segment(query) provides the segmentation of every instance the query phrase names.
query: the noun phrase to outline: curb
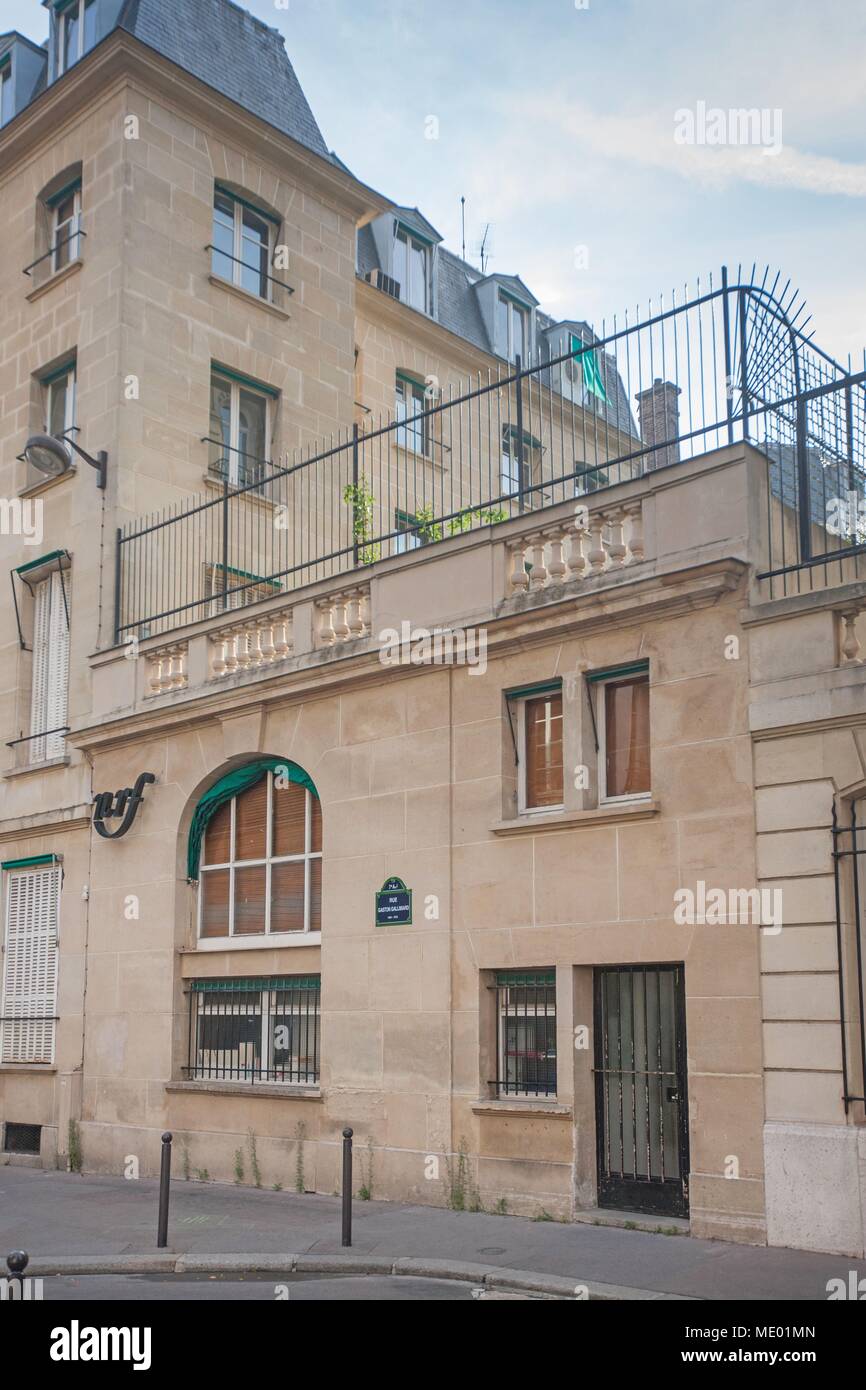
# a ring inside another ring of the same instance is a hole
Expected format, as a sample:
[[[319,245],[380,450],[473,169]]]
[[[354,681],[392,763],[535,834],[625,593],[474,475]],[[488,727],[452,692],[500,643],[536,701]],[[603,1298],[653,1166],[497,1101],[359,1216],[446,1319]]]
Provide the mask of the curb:
[[[241,1254],[179,1255],[168,1252],[164,1254],[135,1254],[116,1256],[71,1256],[34,1258],[27,1269],[30,1276],[166,1274],[171,1275],[209,1274],[340,1274],[344,1275],[427,1278],[463,1282],[483,1287],[531,1294],[548,1299],[579,1301],[699,1301],[688,1296],[480,1264],[415,1257],[397,1258],[347,1254]]]

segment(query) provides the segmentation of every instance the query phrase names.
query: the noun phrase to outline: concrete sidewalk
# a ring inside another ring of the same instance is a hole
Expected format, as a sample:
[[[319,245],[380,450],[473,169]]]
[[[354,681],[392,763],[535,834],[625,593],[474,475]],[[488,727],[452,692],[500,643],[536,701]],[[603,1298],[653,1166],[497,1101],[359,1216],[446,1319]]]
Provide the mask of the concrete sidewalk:
[[[491,1283],[515,1283],[565,1295],[571,1285],[599,1286],[596,1297],[673,1297],[719,1300],[826,1300],[828,1279],[848,1279],[851,1270],[866,1279],[866,1263],[848,1257],[753,1247],[582,1224],[564,1224],[387,1203],[355,1201],[353,1250],[345,1263],[356,1272],[430,1273]],[[32,1274],[75,1270],[117,1272],[153,1266],[179,1270],[220,1269],[343,1268],[339,1199],[184,1181],[172,1182],[168,1253],[156,1251],[157,1183],[3,1166],[0,1171],[0,1274],[8,1251],[21,1248],[30,1253]]]

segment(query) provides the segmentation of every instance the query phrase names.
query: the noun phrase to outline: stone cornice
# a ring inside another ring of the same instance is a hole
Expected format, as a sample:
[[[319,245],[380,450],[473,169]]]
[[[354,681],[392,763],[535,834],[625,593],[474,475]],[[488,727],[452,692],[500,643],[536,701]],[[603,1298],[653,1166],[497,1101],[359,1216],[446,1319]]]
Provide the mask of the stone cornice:
[[[566,639],[601,631],[639,626],[652,619],[680,616],[711,605],[738,588],[748,567],[736,558],[660,575],[627,571],[617,585],[589,590],[587,584],[571,583],[538,597],[540,601],[515,608],[509,599],[497,611],[461,616],[458,626],[484,626],[488,631],[487,660]],[[431,670],[429,665],[384,667],[378,647],[361,638],[351,652],[335,656],[332,651],[311,653],[272,674],[260,674],[228,688],[210,684],[181,693],[147,709],[121,710],[114,716],[101,716],[98,723],[77,727],[66,737],[69,745],[98,754],[132,740],[170,734],[251,712],[336,696],[351,690],[380,685],[387,679],[408,679]]]

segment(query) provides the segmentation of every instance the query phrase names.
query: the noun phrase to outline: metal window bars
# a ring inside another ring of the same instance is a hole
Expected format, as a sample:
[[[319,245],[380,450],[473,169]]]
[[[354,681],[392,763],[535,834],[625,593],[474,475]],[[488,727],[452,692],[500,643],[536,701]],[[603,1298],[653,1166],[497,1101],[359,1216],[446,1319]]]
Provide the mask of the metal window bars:
[[[843,367],[811,341],[796,292],[754,269],[750,275],[722,279],[602,324],[598,334],[582,324],[579,337],[556,325],[541,329],[539,346],[527,363],[489,367],[460,386],[450,382],[426,394],[422,409],[375,415],[296,453],[285,465],[223,488],[221,497],[193,496],[128,523],[117,532],[115,633],[118,642],[130,633],[158,635],[209,614],[203,576],[217,562],[227,574],[275,580],[287,591],[354,570],[401,552],[397,513],[419,518],[426,541],[437,541],[610,487],[728,445],[748,442],[763,458],[767,493],[762,567],[757,577],[770,597],[858,578],[866,573],[866,374]],[[837,513],[841,502],[863,530],[839,527]],[[412,435],[426,439],[429,456],[405,448]]]
[[[194,980],[189,993],[189,1061],[183,1072],[190,1080],[288,1084],[311,1086],[318,1083],[320,1059],[320,976],[271,979]]]
[[[556,1005],[555,972],[551,970],[498,972],[495,985],[497,1032],[497,1076],[490,1084],[498,1098],[556,1097]]]

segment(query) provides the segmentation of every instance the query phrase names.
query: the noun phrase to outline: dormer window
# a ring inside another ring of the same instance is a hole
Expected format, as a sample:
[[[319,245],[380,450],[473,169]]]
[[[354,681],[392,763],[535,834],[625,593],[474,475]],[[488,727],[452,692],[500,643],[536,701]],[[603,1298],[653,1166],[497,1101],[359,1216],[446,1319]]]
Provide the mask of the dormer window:
[[[5,64],[0,71],[0,127],[6,124],[14,114],[13,90],[11,61],[7,60]]]
[[[430,260],[429,247],[404,228],[398,226],[394,251],[394,278],[400,286],[400,299],[420,312],[428,313],[430,305]]]
[[[58,7],[58,75],[64,73],[78,61],[96,42],[96,27],[97,7],[96,0],[70,0],[64,7]]]
[[[497,305],[497,346],[508,361],[514,363],[519,356],[523,364],[526,360],[528,341],[528,317],[526,309],[500,290]]]

